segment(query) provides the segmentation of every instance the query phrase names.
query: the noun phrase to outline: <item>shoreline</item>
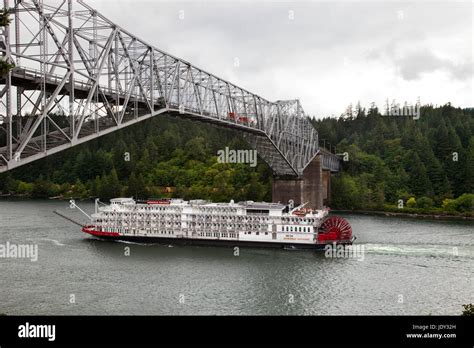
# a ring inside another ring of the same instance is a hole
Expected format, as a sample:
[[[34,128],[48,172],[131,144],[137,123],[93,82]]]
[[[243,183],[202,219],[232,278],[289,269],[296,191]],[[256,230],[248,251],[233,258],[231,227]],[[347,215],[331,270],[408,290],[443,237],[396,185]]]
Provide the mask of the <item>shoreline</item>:
[[[378,210],[345,210],[331,209],[331,212],[338,213],[344,213],[366,215],[371,215],[393,217],[404,217],[424,219],[444,220],[448,220],[469,221],[474,221],[474,217],[470,216],[462,215],[454,215],[435,213],[409,213],[397,212]]]
[[[330,209],[331,212],[336,213],[343,213],[365,215],[370,215],[392,217],[407,217],[412,218],[425,219],[455,221],[474,221],[474,216],[460,215],[440,213],[421,213],[399,212],[380,210],[357,210],[335,209]],[[94,197],[83,198],[77,197],[76,198],[70,197],[59,196],[44,198],[35,198],[25,195],[13,195],[0,195],[0,200],[6,198],[10,198],[22,200],[36,200],[59,201],[77,200],[82,201],[93,201]]]
[[[63,196],[41,197],[33,197],[29,195],[17,194],[0,194],[0,199],[5,199],[12,198],[10,199],[29,200],[42,200],[55,201],[53,200],[59,201],[76,200],[85,201],[90,200],[94,201],[95,197],[85,197],[87,198],[79,197],[67,197]]]

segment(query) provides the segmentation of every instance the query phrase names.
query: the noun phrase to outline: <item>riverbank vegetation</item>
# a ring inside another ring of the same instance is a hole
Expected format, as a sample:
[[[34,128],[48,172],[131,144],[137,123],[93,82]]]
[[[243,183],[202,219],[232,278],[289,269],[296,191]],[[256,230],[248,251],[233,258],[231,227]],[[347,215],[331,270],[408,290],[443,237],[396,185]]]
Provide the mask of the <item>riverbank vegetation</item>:
[[[463,309],[462,315],[465,316],[474,316],[474,304],[467,304],[463,305],[464,311]]]
[[[411,117],[395,117],[382,116],[378,109],[374,107],[368,110],[358,107],[355,112],[349,112],[339,118],[326,118],[314,122],[323,141],[336,146],[337,153],[344,154],[344,172],[332,179],[332,207],[336,209],[353,210],[380,210],[412,213],[473,215],[474,203],[474,110],[456,108],[448,104],[441,107],[421,106],[420,118],[416,120]]]
[[[159,116],[17,169],[0,176],[0,193],[39,198],[51,197],[66,198],[84,198],[99,197],[103,199],[119,196],[132,196],[137,198],[164,197],[203,198],[215,201],[244,200],[271,200],[271,171],[259,157],[257,168],[253,168],[246,164],[224,164],[217,161],[217,151],[227,146],[232,149],[249,149],[240,135],[230,130],[216,128],[205,124],[163,116]],[[375,107],[367,111],[361,108],[338,118],[327,118],[313,121],[320,135],[321,145],[330,143],[344,159],[342,173],[332,177],[331,207],[340,210],[378,210],[422,214],[442,214],[474,216],[474,110],[455,108],[448,104],[441,107],[423,106],[419,120],[408,117],[383,117]]]

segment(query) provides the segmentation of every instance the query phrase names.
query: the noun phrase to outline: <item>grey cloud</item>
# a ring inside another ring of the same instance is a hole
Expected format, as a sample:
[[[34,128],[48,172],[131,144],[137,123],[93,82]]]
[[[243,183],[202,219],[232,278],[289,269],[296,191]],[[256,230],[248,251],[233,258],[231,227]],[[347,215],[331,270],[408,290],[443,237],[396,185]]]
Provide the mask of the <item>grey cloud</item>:
[[[457,64],[447,59],[443,59],[437,56],[427,49],[407,54],[401,58],[395,60],[396,65],[402,77],[407,81],[414,80],[421,78],[422,74],[438,71],[446,71],[454,78],[462,80],[472,78],[472,65],[468,63]]]
[[[155,1],[133,0],[87,0],[89,4],[121,26],[157,47],[269,99],[289,98],[307,93],[307,86],[312,86],[314,95],[322,96],[327,92],[318,77],[335,75],[340,76],[345,69],[344,60],[364,63],[364,59],[377,61],[389,70],[395,65],[403,78],[422,80],[422,72],[442,66],[452,72],[454,78],[459,78],[469,71],[469,67],[462,65],[450,65],[428,55],[398,56],[394,54],[400,43],[406,48],[428,47],[457,33],[465,33],[471,30],[471,3],[427,2],[398,2],[350,1],[345,2],[307,1],[284,2],[276,1]],[[373,93],[369,82],[360,85],[360,94]],[[282,72],[291,77],[291,81],[284,81],[278,76]],[[234,68],[234,57],[240,58],[240,67]],[[327,106],[337,113],[342,106]],[[289,19],[289,11],[294,11],[294,20]],[[403,21],[399,17],[399,11],[403,11]],[[430,44],[426,44],[427,37],[432,40]],[[341,84],[353,82],[340,80]],[[306,110],[316,114],[318,110]],[[180,13],[184,14],[184,19],[179,18]],[[369,72],[371,64],[366,64]]]

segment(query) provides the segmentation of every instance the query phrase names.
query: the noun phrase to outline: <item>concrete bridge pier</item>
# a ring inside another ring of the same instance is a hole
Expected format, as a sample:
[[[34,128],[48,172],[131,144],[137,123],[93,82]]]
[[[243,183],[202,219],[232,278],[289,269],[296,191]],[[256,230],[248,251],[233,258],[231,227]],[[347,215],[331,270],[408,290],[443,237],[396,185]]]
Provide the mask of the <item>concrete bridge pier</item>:
[[[295,206],[305,202],[309,202],[305,207],[316,209],[321,209],[325,205],[329,205],[330,201],[330,194],[331,172],[328,170],[323,170],[322,163],[322,155],[317,155],[308,165],[303,172],[302,178],[292,178],[288,179],[284,178],[274,178],[272,190],[272,201],[287,204],[289,200],[294,200]]]
[[[323,205],[326,206],[330,207],[331,201],[331,174],[332,174],[330,170],[323,170],[322,172],[323,186]]]

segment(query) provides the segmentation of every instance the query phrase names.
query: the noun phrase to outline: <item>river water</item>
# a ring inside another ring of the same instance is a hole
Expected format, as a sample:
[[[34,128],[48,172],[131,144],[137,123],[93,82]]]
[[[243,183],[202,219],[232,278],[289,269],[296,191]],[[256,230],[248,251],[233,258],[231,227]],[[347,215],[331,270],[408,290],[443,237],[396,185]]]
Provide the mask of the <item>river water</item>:
[[[459,315],[463,304],[474,303],[474,223],[421,220],[405,218],[344,215],[350,222],[357,237],[357,245],[363,246],[364,255],[353,258],[328,258],[321,252],[240,248],[239,256],[234,256],[234,248],[127,244],[120,242],[107,242],[96,240],[80,232],[80,228],[54,214],[55,209],[76,218],[82,218],[77,211],[69,209],[67,201],[1,200],[0,205],[0,244],[34,244],[38,246],[38,259],[35,263],[28,259],[0,258],[0,313],[11,315],[65,315],[69,314],[110,315],[286,315]],[[93,212],[93,203],[78,204],[89,212]]]

